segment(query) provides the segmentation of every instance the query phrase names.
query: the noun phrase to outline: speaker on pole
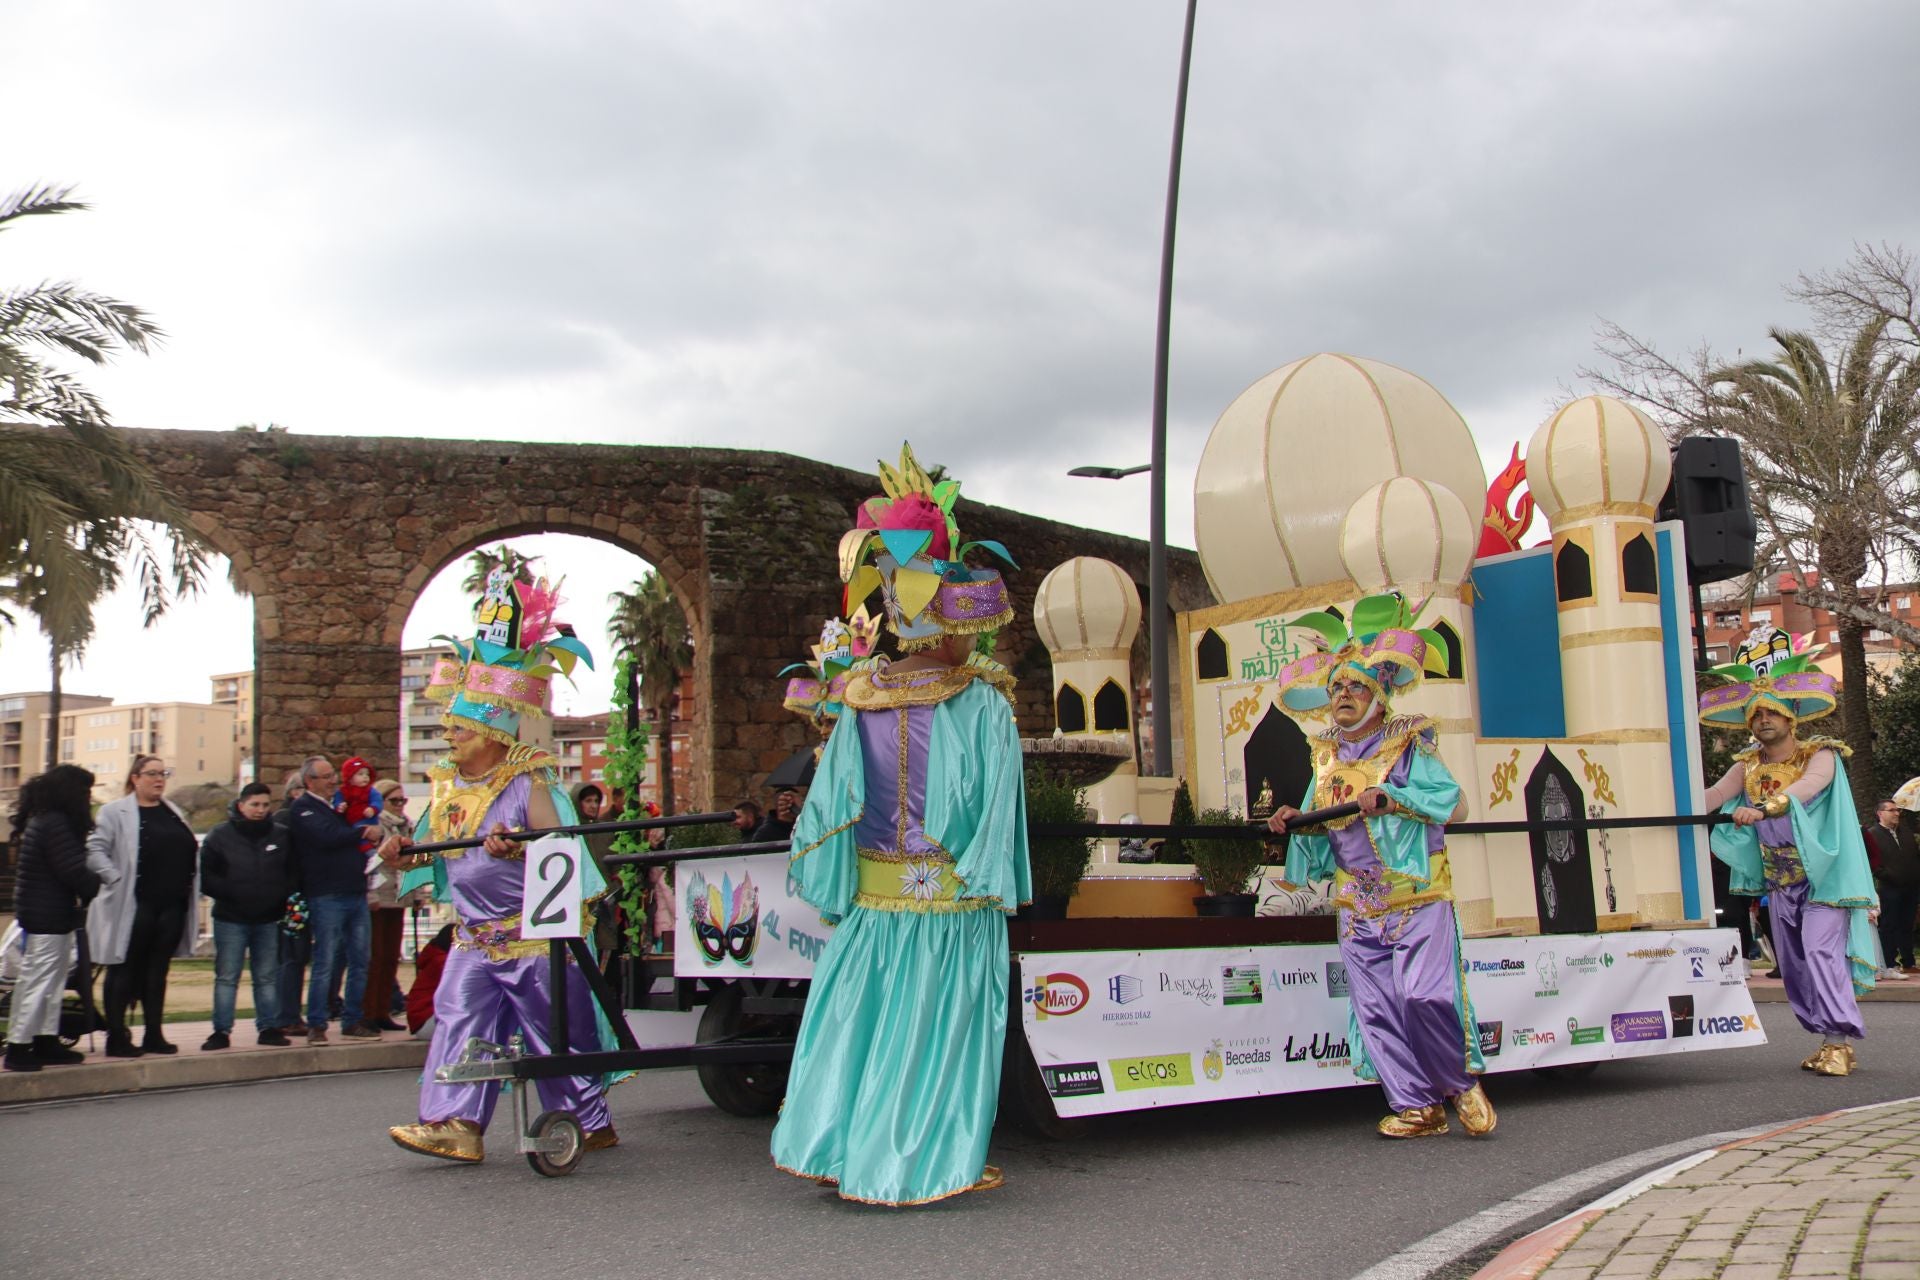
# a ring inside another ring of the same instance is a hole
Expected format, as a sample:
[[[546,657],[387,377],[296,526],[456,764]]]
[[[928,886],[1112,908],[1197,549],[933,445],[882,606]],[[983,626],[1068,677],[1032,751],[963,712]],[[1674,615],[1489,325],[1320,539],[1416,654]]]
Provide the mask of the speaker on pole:
[[[1757,527],[1750,503],[1738,442],[1729,438],[1698,436],[1684,438],[1672,448],[1672,479],[1657,511],[1661,520],[1679,519],[1684,529],[1689,576],[1694,584],[1725,580],[1751,572],[1754,566]]]

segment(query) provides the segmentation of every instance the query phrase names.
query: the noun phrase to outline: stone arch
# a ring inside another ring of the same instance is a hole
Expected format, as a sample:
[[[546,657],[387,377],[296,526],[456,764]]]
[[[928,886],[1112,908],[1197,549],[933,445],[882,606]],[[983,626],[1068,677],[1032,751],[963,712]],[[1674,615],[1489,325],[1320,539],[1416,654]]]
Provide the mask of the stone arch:
[[[256,764],[267,777],[314,750],[336,755],[393,740],[401,632],[421,588],[449,562],[491,539],[545,530],[595,538],[636,554],[663,574],[687,615],[695,644],[689,804],[701,808],[757,790],[764,773],[810,739],[806,724],[780,707],[779,668],[805,655],[840,596],[835,550],[857,507],[878,488],[873,475],[787,454],[735,449],[310,435],[273,431],[122,431],[255,598]],[[1041,576],[1076,554],[1112,559],[1138,583],[1147,575],[1147,544],[962,500],[957,515],[970,538],[1002,541],[1026,567],[1007,574],[1017,613],[1000,638],[1002,655],[1026,653],[1035,641],[1029,606]],[[1024,731],[1046,732],[1052,719],[1051,680],[1044,664],[1019,664],[1014,709]],[[1188,610],[1213,604],[1194,553],[1170,550],[1168,600],[1155,606]]]
[[[693,630],[703,613],[704,596],[687,590],[687,574],[670,563],[672,556],[649,553],[649,543],[656,543],[640,525],[605,520],[615,528],[601,528],[592,518],[558,507],[543,518],[502,520],[477,519],[444,533],[431,542],[420,562],[406,572],[401,581],[401,590],[387,612],[383,639],[398,649],[404,626],[425,587],[447,568],[478,549],[516,537],[543,533],[572,535],[611,545],[638,557],[662,575]]]

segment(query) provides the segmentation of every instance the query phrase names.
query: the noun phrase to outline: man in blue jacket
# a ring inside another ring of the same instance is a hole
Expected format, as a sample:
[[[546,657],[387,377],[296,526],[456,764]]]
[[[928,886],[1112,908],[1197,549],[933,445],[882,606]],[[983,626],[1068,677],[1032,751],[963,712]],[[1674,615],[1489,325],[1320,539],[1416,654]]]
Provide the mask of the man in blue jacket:
[[[308,992],[307,1024],[309,1045],[327,1044],[328,1000],[334,973],[344,965],[346,977],[343,994],[342,1037],[378,1040],[381,1032],[356,1019],[362,1006],[370,949],[370,928],[366,892],[366,855],[362,852],[361,833],[327,803],[337,786],[337,773],[328,758],[314,755],[303,762],[302,773],[306,791],[292,803],[286,819],[301,891],[307,900],[313,949]]]

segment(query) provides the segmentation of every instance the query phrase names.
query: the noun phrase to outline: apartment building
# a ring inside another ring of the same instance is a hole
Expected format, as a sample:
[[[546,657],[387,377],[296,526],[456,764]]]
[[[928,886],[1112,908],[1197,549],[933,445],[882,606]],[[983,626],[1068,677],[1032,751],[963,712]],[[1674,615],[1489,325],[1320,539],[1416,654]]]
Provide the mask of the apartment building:
[[[211,700],[212,705],[232,708],[234,715],[234,739],[237,757],[236,786],[252,779],[254,772],[254,673],[250,670],[211,676]]]
[[[604,782],[605,778],[608,717],[604,715],[579,717],[559,716],[553,720],[554,753],[559,761],[560,781],[569,788],[583,782]]]
[[[175,772],[169,786],[174,790],[207,784],[232,788],[239,768],[234,734],[234,710],[230,706],[177,702],[93,706],[61,711],[60,758],[79,764],[96,774],[95,798],[102,803],[123,794],[126,772],[136,754],[160,755]]]
[[[43,772],[52,763],[46,759],[47,719],[51,703],[51,692],[0,693],[0,813],[10,813],[15,805],[20,787],[29,779]],[[62,709],[75,711],[110,705],[111,699],[97,696],[62,693]]]
[[[1757,627],[1778,627],[1795,636],[1813,634],[1815,645],[1830,645],[1839,639],[1838,622],[1830,611],[1799,602],[1799,578],[1783,572],[1748,601],[1731,581],[1703,585],[1699,620],[1703,617],[1707,656],[1712,663],[1732,662],[1732,652]],[[1896,584],[1877,591],[1880,607],[1901,620],[1920,627],[1920,584]],[[1865,648],[1869,665],[1879,671],[1896,665],[1911,648],[1889,633],[1876,628],[1865,633]],[[1830,652],[1822,656],[1822,666],[1832,664],[1837,674],[1837,654]]]

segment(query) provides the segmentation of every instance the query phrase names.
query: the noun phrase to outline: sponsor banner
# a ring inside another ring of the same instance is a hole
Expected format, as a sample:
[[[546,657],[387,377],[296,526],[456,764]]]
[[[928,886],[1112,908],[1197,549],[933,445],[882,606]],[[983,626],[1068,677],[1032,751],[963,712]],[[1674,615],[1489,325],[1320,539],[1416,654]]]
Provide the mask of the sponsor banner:
[[[674,869],[676,923],[675,928],[674,969],[676,977],[717,978],[756,977],[809,978],[833,930],[816,911],[797,896],[787,878],[788,855],[772,853],[680,863]]]
[[[1022,1024],[1057,1112],[1069,1116],[1357,1085],[1351,1066],[1347,972],[1336,945],[1293,945],[1271,947],[1023,954],[1020,958]],[[1765,1043],[1765,1037],[1740,973],[1733,930],[1498,938],[1468,941],[1462,954],[1478,1043],[1490,1072]]]

